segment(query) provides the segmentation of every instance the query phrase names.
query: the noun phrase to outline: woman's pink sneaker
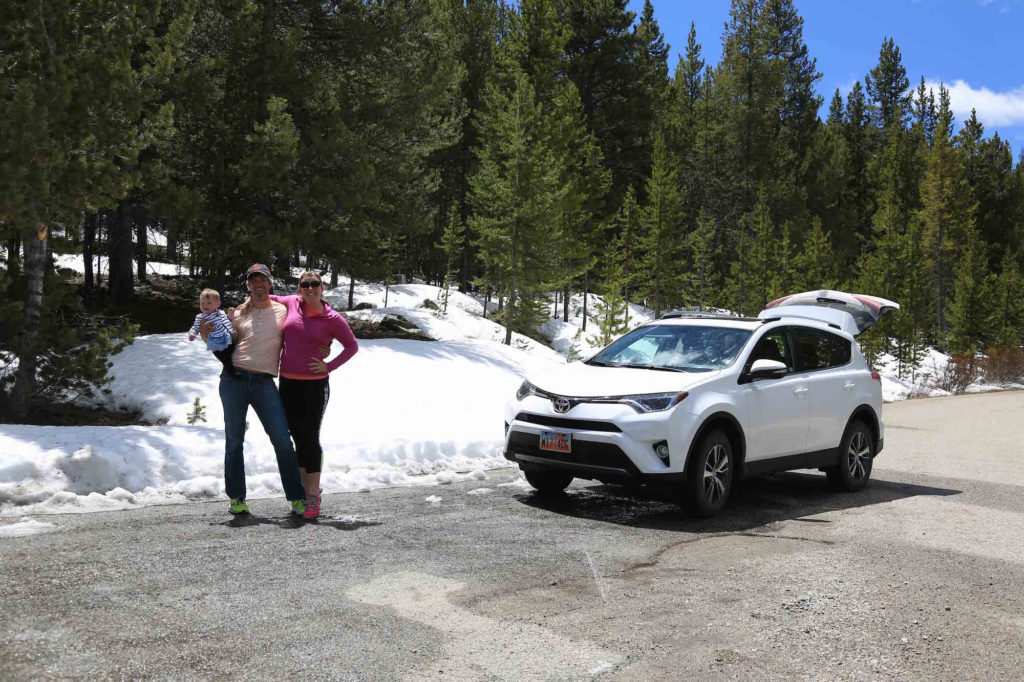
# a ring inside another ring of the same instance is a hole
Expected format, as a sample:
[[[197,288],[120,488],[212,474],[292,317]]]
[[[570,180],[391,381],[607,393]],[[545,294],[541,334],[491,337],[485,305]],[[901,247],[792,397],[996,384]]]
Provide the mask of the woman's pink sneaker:
[[[316,520],[318,517],[320,512],[321,498],[321,491],[317,492],[316,494],[308,494],[305,505],[305,510],[303,513],[303,518],[310,520]]]

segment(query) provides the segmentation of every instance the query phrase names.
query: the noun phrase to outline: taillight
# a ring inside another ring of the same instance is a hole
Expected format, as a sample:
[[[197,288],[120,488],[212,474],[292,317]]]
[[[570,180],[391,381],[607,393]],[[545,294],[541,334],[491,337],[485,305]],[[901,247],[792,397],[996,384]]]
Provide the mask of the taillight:
[[[872,379],[881,383],[881,378],[879,373],[874,371],[870,374]]]

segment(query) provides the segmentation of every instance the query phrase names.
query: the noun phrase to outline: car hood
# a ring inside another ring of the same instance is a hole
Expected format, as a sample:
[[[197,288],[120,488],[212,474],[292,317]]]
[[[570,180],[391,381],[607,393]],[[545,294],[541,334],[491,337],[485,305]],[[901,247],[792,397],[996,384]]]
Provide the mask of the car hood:
[[[718,374],[720,370],[695,373],[674,372],[632,368],[602,367],[576,362],[544,374],[529,377],[529,381],[540,390],[553,394],[571,397],[596,397],[662,393],[684,391]]]

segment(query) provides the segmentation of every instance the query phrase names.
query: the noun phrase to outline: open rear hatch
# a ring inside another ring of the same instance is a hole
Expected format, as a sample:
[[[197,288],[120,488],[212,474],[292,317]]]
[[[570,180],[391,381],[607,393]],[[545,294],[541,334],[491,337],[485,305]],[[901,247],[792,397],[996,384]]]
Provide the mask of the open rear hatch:
[[[780,316],[801,318],[819,321],[834,325],[854,336],[858,335],[873,326],[886,311],[897,310],[901,307],[895,302],[878,297],[827,290],[818,290],[790,295],[773,301],[759,314],[759,318],[764,319]]]

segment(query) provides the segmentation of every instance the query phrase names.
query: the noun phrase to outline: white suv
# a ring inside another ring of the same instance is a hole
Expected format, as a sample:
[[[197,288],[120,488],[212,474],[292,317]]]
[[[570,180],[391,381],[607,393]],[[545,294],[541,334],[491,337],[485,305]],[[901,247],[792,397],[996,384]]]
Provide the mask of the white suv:
[[[899,305],[881,298],[816,290],[773,301],[756,319],[677,311],[633,330],[591,358],[524,381],[505,411],[505,457],[519,465],[531,485],[542,492],[562,491],[576,477],[611,482],[671,483],[681,486],[685,506],[698,515],[712,515],[723,509],[735,479],[791,469],[821,468],[836,488],[853,492],[866,486],[874,457],[883,449],[882,394],[879,375],[871,370],[853,338]]]

